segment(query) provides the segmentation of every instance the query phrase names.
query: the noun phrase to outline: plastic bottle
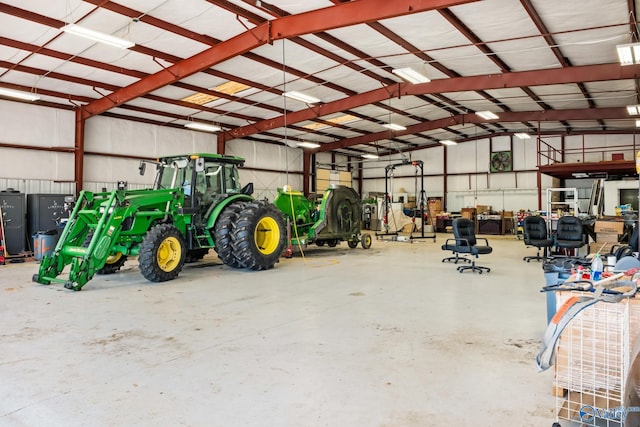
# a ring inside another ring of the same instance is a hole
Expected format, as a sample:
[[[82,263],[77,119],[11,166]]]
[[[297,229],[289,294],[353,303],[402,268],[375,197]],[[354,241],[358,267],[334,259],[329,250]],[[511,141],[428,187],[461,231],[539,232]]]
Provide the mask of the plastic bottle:
[[[599,253],[595,255],[593,260],[591,264],[591,280],[593,281],[597,281],[602,279],[603,265],[602,258],[601,260],[601,256]]]

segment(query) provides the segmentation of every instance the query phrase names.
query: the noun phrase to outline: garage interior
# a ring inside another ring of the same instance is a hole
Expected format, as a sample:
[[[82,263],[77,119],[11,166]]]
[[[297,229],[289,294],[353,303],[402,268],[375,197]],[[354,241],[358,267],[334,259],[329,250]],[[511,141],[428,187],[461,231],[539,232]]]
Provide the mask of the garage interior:
[[[638,177],[636,133],[640,123],[640,41],[635,2],[516,0],[271,0],[55,0],[13,0],[0,2],[3,31],[0,40],[0,235],[1,332],[5,357],[0,367],[0,425],[373,426],[475,425],[510,426],[639,426],[640,359],[634,346],[640,320],[634,282],[638,259]],[[576,313],[557,342],[545,343],[545,335],[573,296],[600,299],[604,285],[611,298]],[[605,262],[602,280],[597,274],[586,291],[567,287],[578,270],[591,267],[596,253]],[[524,227],[528,217],[543,217],[550,244],[537,247]],[[579,243],[575,247],[557,245],[566,218],[580,221]],[[463,225],[470,226],[478,246],[459,244]],[[544,347],[554,349],[551,368],[539,369]],[[198,195],[198,177],[217,190]],[[117,208],[132,218],[115,218]]]

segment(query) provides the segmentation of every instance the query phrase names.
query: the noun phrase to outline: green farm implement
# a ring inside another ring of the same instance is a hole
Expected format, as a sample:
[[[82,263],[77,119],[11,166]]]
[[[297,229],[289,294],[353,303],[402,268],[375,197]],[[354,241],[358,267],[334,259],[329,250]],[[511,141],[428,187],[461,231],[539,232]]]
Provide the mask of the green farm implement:
[[[350,248],[356,248],[359,242],[366,250],[371,246],[372,240],[371,235],[361,233],[362,206],[360,198],[356,191],[349,187],[343,186],[334,186],[325,191],[319,204],[305,197],[303,193],[289,189],[279,189],[274,203],[282,212],[290,224],[290,246],[286,253],[287,257],[292,254],[292,246],[299,246],[304,247],[314,243],[318,246],[324,246],[335,247],[340,241],[346,241]]]

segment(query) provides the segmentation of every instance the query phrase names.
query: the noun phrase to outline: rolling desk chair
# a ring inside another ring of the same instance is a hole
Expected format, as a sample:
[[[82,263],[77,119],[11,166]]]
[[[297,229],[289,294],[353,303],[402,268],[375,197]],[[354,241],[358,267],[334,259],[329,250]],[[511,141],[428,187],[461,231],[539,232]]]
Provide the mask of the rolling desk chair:
[[[466,270],[477,271],[480,275],[484,271],[490,272],[490,268],[476,265],[475,260],[479,255],[490,254],[493,248],[488,243],[487,238],[476,238],[475,233],[475,225],[473,221],[465,218],[457,218],[452,222],[454,238],[446,240],[445,244],[441,245],[443,250],[449,250],[455,253],[457,258],[457,254],[467,254],[472,255],[471,265],[462,265],[457,267],[457,270],[462,273]],[[484,241],[485,245],[477,245],[478,240]]]
[[[524,218],[523,223],[523,230],[524,242],[526,246],[535,246],[537,249],[537,254],[534,256],[526,256],[522,258],[528,262],[533,259],[540,261],[549,258],[549,251],[554,243],[553,239],[549,238],[545,219],[540,216],[529,216]],[[543,249],[543,256],[540,255],[540,249]]]
[[[583,231],[582,225],[579,219],[574,216],[566,215],[559,218],[555,236],[555,245],[558,250],[563,250],[566,252],[579,249],[586,244]]]

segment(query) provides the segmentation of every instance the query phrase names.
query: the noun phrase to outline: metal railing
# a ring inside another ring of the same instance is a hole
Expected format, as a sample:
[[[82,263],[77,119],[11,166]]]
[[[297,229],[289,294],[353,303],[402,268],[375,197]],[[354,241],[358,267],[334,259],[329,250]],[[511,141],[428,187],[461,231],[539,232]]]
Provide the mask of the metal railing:
[[[575,163],[596,162],[618,160],[625,160],[630,161],[635,159],[636,154],[638,147],[634,134],[633,139],[629,144],[620,144],[601,146],[586,145],[583,135],[581,146],[568,148],[564,147],[558,148],[538,138],[538,157],[537,166],[545,166],[557,163]],[[561,140],[560,145],[564,146],[564,142]]]

